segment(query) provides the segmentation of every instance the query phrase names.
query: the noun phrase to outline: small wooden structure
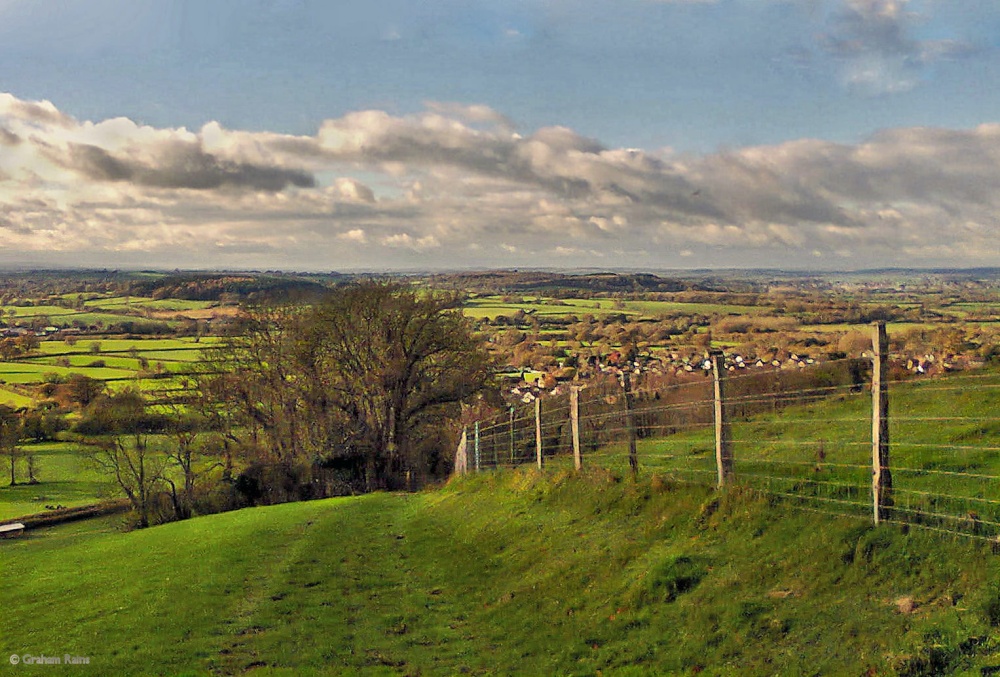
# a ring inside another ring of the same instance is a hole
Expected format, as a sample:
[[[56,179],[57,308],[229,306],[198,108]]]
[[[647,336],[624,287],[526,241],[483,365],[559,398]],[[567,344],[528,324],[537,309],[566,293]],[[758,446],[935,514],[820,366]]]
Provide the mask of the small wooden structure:
[[[0,525],[0,538],[14,538],[20,536],[23,532],[26,526],[22,523],[18,522],[14,523]]]

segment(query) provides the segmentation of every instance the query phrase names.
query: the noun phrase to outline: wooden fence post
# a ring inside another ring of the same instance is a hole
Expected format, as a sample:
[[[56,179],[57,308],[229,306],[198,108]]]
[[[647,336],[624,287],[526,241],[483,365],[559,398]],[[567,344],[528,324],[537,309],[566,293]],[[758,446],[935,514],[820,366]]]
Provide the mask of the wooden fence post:
[[[876,525],[890,516],[890,509],[893,504],[892,495],[892,480],[890,468],[888,383],[887,375],[888,341],[885,323],[876,321],[873,325],[872,343],[873,351],[872,395],[872,465],[873,518]]]
[[[474,433],[474,452],[475,470],[478,474],[481,464],[480,441],[480,424],[478,420],[475,422]]]
[[[634,481],[638,476],[637,437],[633,408],[633,398],[630,372],[623,370],[620,375],[621,383],[623,390],[625,420],[629,447],[629,464]]]
[[[572,437],[572,443],[575,469],[579,471],[582,467],[582,462],[580,442],[579,413],[579,387],[573,386],[570,391],[570,417]]]
[[[710,356],[713,370],[714,382],[714,410],[716,441],[717,478],[718,487],[722,487],[732,480],[734,468],[728,407],[725,400],[725,392],[726,372],[723,353],[719,351],[713,351]]]
[[[515,406],[511,405],[509,409],[509,448],[510,462],[512,466],[515,464],[515,431],[514,427],[515,411]]]
[[[535,427],[537,468],[542,470],[543,466],[542,428],[541,421],[542,410],[541,412],[541,398],[535,398]]]
[[[499,419],[491,427],[491,436],[490,434],[494,470],[499,469],[499,456],[497,440],[497,436],[499,432]]]
[[[467,472],[467,430],[464,426],[456,452],[455,461],[455,472],[460,475],[465,475]]]

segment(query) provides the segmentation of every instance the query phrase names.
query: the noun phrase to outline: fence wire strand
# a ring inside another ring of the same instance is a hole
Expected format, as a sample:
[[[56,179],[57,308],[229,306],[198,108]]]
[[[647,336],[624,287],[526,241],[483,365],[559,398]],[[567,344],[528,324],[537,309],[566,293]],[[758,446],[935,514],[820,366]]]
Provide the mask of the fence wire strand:
[[[839,517],[872,519],[873,417],[861,408],[874,394],[870,359],[847,358],[793,368],[783,367],[756,371],[728,370],[724,377],[728,391],[722,407],[728,414],[729,441],[734,455],[732,481],[754,492],[778,498],[794,508]],[[903,463],[889,466],[893,483],[885,491],[896,498],[882,521],[968,537],[1000,538],[1000,482],[1000,419],[988,413],[1000,409],[1000,374],[992,372],[888,379],[884,382],[890,394],[891,455]],[[714,435],[716,402],[712,394],[712,372],[697,369],[687,381],[661,384],[635,375],[635,388],[626,393],[620,380],[579,386],[577,417],[582,462],[624,471],[629,466],[629,444],[634,441],[642,472],[663,473],[687,484],[714,484],[718,473]],[[573,455],[571,399],[564,393],[543,395],[539,423],[533,403],[516,404],[479,423],[479,467],[495,468],[536,462],[536,429],[540,429],[544,463]],[[964,397],[946,416],[934,411],[925,394],[972,391],[984,396],[971,403]],[[817,416],[817,402],[832,402],[836,408],[829,417]],[[919,434],[942,439],[941,444],[919,438]]]

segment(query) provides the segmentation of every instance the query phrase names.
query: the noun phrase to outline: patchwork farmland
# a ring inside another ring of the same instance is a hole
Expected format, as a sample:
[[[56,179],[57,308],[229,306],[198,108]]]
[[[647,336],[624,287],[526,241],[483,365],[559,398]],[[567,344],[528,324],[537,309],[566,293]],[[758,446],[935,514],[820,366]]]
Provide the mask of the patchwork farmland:
[[[75,340],[48,340],[40,342],[38,350],[29,355],[0,363],[0,402],[15,407],[29,406],[40,400],[39,387],[47,383],[59,383],[73,374],[80,374],[105,383],[113,390],[129,387],[137,388],[154,399],[183,388],[181,377],[191,372],[192,366],[200,357],[203,350],[218,339],[212,337],[191,337],[187,338],[140,338],[120,339],[90,338]]]

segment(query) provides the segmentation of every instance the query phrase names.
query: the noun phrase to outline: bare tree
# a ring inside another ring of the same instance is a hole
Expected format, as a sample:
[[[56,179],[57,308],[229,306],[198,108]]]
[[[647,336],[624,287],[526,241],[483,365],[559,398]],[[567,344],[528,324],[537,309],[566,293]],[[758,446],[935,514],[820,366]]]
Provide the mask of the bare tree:
[[[0,405],[0,455],[6,456],[9,460],[10,480],[10,486],[16,486],[16,464],[22,453],[18,445],[22,436],[23,424],[21,416],[17,411],[6,405]]]
[[[434,434],[448,416],[458,416],[458,404],[484,390],[494,367],[481,342],[472,335],[469,323],[460,315],[457,298],[422,294],[397,284],[368,283],[347,287],[318,307],[307,341],[319,349],[314,369],[325,398],[347,419],[352,441],[364,457],[366,489],[371,490],[409,469],[424,470],[437,438]]]
[[[472,335],[471,325],[458,310],[457,298],[422,293],[398,284],[371,282],[341,287],[311,307],[289,306],[251,309],[246,315],[240,336],[210,352],[202,391],[215,394],[218,409],[234,413],[229,422],[244,427],[254,442],[264,444],[275,461],[331,459],[356,463],[363,469],[365,489],[375,490],[409,470],[425,473],[433,461],[445,421],[458,416],[460,402],[472,398],[486,387],[494,367],[481,341]]]
[[[170,488],[170,495],[176,518],[185,519],[191,517],[195,502],[196,486],[200,478],[206,473],[224,466],[218,459],[219,446],[214,444],[207,420],[182,410],[181,405],[173,404],[167,431],[169,440],[166,445],[164,452],[169,465],[173,466],[179,473],[179,480],[175,480],[171,473],[165,473],[164,480]]]
[[[162,453],[150,447],[148,434],[160,427],[156,420],[147,415],[145,402],[141,394],[131,389],[106,398],[98,403],[91,415],[96,425],[95,430],[102,430],[105,434],[94,442],[96,449],[90,456],[98,467],[113,479],[129,500],[139,519],[139,526],[144,527],[149,526],[156,497],[162,490],[168,458]]]

